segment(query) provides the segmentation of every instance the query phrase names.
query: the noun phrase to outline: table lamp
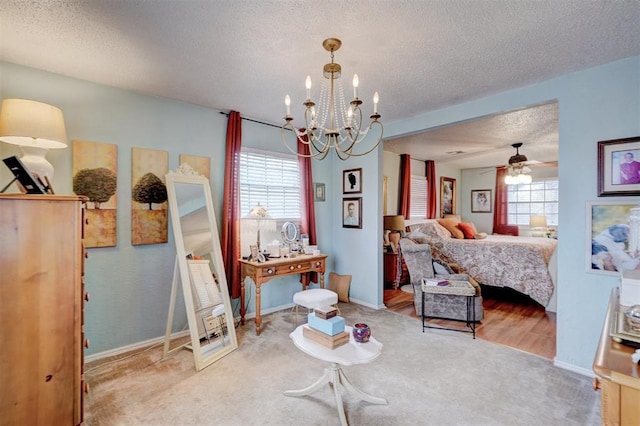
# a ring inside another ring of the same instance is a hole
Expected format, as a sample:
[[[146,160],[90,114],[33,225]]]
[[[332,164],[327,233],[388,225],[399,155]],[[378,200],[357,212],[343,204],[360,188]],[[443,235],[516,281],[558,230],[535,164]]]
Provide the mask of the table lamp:
[[[49,149],[59,149],[67,147],[67,138],[63,115],[62,111],[58,108],[44,103],[22,99],[3,99],[0,113],[0,141],[19,146],[23,154],[20,159],[30,172],[36,174],[44,181],[53,182],[54,169],[50,162],[46,160],[45,156]]]
[[[258,205],[251,208],[247,215],[243,217],[244,224],[247,225],[250,230],[257,230],[257,236],[256,241],[259,252],[261,249],[261,244],[260,231],[262,230],[274,232],[275,228],[276,222],[269,214],[266,208],[258,203]]]
[[[383,226],[385,231],[389,231],[388,238],[394,252],[396,251],[399,241],[401,237],[401,232],[405,230],[404,217],[401,215],[390,215],[388,216],[384,216],[383,222]]]
[[[532,231],[532,236],[540,237],[544,235],[547,229],[547,223],[546,216],[531,216],[529,226]]]

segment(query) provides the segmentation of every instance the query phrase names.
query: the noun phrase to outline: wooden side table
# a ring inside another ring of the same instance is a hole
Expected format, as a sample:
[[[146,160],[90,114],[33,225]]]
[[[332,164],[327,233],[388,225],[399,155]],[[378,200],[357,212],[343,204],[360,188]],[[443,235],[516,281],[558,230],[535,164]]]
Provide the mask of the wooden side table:
[[[384,252],[383,258],[384,276],[384,282],[392,284],[394,289],[398,289],[401,284],[405,284],[409,282],[408,271],[406,267],[402,262],[397,252]]]
[[[309,272],[317,272],[319,276],[319,282],[320,288],[324,288],[324,275],[326,267],[327,254],[313,255],[302,254],[292,258],[270,259],[265,262],[256,262],[243,259],[239,260],[241,267],[241,302],[240,306],[241,324],[244,325],[246,309],[245,304],[245,279],[248,277],[254,281],[256,289],[256,311],[255,322],[256,334],[260,336],[262,319],[261,314],[261,285],[274,278]],[[304,284],[302,290],[306,289]]]

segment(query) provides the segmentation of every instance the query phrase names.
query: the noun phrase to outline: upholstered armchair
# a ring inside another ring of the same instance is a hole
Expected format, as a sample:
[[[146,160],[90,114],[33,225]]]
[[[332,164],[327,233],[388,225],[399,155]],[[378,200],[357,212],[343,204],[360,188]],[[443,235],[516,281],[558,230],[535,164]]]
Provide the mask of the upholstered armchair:
[[[406,264],[413,290],[416,315],[422,316],[422,281],[426,278],[443,278],[451,280],[468,280],[476,290],[475,305],[475,321],[481,321],[483,317],[483,310],[481,288],[475,280],[467,274],[458,274],[448,265],[438,261],[434,261],[431,254],[431,248],[429,244],[418,244],[408,238],[401,238],[400,243],[400,253]],[[454,295],[434,294],[425,294],[425,313],[430,316],[458,320],[466,320],[467,311],[466,298]],[[434,264],[441,273],[435,274]]]

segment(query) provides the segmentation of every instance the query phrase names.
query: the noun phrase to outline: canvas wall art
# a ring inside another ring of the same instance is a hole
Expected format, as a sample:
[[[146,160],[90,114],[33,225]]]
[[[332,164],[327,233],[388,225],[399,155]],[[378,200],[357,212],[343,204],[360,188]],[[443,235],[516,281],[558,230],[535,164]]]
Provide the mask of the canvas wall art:
[[[168,151],[139,148],[132,148],[132,216],[131,221],[132,245],[167,243],[168,237],[167,193],[165,177],[168,171]]]
[[[85,212],[87,221],[85,227],[84,245],[88,248],[117,246],[117,144],[74,140],[72,144],[72,162],[73,190],[75,194],[86,196],[89,200]]]

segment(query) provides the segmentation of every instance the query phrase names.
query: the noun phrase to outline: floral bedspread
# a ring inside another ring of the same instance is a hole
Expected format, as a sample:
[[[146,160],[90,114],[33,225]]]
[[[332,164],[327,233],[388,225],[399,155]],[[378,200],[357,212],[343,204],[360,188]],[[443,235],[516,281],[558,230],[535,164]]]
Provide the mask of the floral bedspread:
[[[553,239],[534,237],[519,237],[499,235],[488,235],[487,238],[479,240],[427,237],[427,241],[418,241],[429,243],[432,247],[432,256],[447,262],[455,262],[467,273],[472,276],[481,284],[502,287],[508,287],[527,295],[545,307],[553,294],[554,286],[548,267],[549,261],[557,247],[557,240]]]

